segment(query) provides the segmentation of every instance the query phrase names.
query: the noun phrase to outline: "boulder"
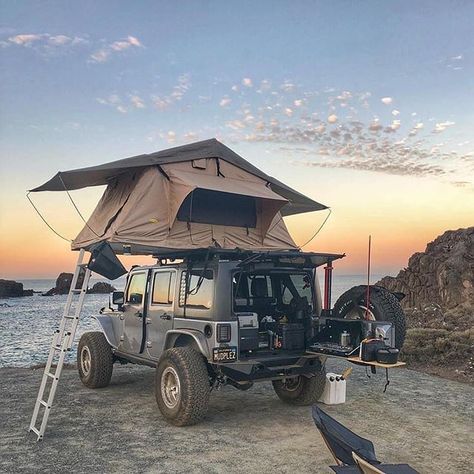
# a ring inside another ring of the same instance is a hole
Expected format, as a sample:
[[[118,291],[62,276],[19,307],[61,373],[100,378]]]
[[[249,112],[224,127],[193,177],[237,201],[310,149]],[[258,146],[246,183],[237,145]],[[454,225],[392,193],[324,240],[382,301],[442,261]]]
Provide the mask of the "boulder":
[[[15,281],[9,280],[0,279],[0,297],[12,297],[33,296],[33,290],[23,290],[23,284]]]
[[[61,273],[56,280],[55,287],[42,294],[45,296],[60,295],[67,294],[69,291],[72,283],[73,275],[72,273]],[[88,289],[88,293],[95,294],[104,294],[113,292],[116,289],[113,286],[106,282],[97,282],[91,287],[93,288]],[[84,275],[82,272],[75,287],[80,289],[82,286]]]
[[[410,257],[407,267],[399,272],[396,277],[385,277],[376,284],[386,287],[389,291],[405,293],[406,297],[401,302],[404,309],[417,308],[422,308],[429,305],[437,305],[444,311],[452,310],[461,305],[474,307],[474,227],[447,231],[428,244],[425,251],[416,253]]]
[[[61,295],[68,293],[70,289],[73,277],[73,273],[68,273],[62,272],[56,280],[55,287],[42,294],[44,296]],[[76,287],[80,289],[82,285],[84,277],[84,273],[81,273],[79,277],[77,282]]]
[[[88,293],[95,294],[107,294],[112,292],[116,290],[116,288],[110,284],[106,282],[96,282],[88,291]]]

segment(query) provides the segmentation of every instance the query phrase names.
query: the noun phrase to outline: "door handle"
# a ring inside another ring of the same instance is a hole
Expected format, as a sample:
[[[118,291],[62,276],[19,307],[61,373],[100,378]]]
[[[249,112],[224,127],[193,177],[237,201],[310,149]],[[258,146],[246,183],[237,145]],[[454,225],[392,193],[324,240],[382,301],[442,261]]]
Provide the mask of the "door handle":
[[[166,313],[165,313],[161,315],[160,314],[160,318],[164,320],[171,320],[171,315],[170,315]]]

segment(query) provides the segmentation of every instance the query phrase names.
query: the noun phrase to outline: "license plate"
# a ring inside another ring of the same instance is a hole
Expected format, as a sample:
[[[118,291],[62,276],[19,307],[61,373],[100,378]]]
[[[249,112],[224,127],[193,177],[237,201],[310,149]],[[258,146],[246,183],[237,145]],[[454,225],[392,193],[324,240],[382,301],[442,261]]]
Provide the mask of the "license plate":
[[[237,347],[227,347],[223,348],[214,348],[213,351],[213,361],[216,362],[231,362],[237,360]]]

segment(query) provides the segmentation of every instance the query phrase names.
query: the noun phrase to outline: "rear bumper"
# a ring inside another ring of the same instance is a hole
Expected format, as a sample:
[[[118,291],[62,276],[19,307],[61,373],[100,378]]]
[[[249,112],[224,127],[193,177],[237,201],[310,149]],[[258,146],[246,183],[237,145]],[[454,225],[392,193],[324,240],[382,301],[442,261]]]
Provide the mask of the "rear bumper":
[[[234,363],[220,364],[216,366],[222,374],[237,382],[256,381],[275,380],[302,375],[309,377],[313,376],[320,372],[321,368],[327,358],[316,355],[303,355],[299,354],[255,359],[244,359]]]

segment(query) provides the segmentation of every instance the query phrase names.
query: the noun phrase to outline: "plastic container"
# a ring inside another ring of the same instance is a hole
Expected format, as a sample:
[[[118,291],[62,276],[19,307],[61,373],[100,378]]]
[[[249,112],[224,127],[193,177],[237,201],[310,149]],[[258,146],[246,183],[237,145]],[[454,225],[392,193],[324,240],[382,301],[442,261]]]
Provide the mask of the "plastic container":
[[[341,378],[342,377],[340,374],[330,373],[326,373],[326,382],[325,387],[323,393],[318,401],[328,405],[332,405],[345,403],[346,399],[346,380]]]

